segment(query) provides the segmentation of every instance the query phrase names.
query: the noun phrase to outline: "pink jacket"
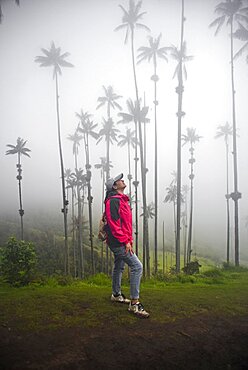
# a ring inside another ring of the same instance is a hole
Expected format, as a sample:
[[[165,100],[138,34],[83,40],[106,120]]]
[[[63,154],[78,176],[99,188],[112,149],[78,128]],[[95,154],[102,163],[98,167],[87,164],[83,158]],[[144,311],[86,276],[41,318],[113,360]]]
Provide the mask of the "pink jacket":
[[[126,245],[128,242],[133,243],[132,230],[132,214],[131,209],[129,203],[129,198],[127,195],[118,193],[115,191],[111,191],[105,201],[105,212],[107,223],[106,229],[107,237],[107,244],[111,246],[121,246]]]

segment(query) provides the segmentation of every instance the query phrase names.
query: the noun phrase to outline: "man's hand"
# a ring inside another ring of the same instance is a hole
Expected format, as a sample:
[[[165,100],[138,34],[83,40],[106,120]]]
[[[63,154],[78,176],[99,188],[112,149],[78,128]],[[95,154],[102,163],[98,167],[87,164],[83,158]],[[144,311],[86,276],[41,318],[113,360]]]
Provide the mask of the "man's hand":
[[[135,253],[134,252],[132,248],[132,244],[131,243],[127,243],[126,245],[126,249],[125,253],[126,255],[129,251],[131,255]]]

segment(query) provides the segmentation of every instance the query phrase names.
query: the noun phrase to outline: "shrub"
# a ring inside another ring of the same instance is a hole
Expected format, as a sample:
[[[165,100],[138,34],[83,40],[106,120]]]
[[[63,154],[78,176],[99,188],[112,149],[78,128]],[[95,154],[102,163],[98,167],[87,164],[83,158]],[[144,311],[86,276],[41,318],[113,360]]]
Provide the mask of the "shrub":
[[[5,246],[1,248],[1,260],[0,258],[1,273],[3,277],[6,281],[12,285],[20,286],[26,285],[31,282],[36,264],[36,256],[33,244],[25,241],[15,239],[14,237],[11,237]]]
[[[199,269],[201,266],[197,260],[193,261],[192,261],[188,263],[187,264],[183,269],[182,269],[185,274],[190,275],[197,274],[199,273]]]

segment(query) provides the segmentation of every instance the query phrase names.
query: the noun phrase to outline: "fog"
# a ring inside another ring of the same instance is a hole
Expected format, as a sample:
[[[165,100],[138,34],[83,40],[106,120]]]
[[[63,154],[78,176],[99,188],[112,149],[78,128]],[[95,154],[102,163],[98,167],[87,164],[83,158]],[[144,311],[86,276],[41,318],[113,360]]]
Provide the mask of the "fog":
[[[21,0],[19,8],[14,1],[1,1],[3,19],[0,29],[1,58],[0,63],[0,95],[1,117],[0,154],[1,181],[0,186],[2,218],[11,214],[17,214],[19,208],[16,175],[17,156],[6,156],[7,144],[16,144],[17,136],[27,140],[26,146],[31,149],[31,158],[22,157],[24,222],[35,214],[54,214],[61,218],[61,187],[56,118],[55,85],[52,74],[52,68],[40,68],[39,64],[34,62],[36,55],[42,55],[41,48],[49,49],[52,40],[62,51],[71,53],[67,59],[75,68],[64,68],[59,79],[61,130],[65,168],[69,168],[74,172],[73,143],[66,138],[75,132],[78,122],[75,113],[82,109],[92,114],[98,130],[102,127],[102,120],[106,115],[106,107],[96,110],[98,96],[104,95],[102,86],[113,86],[115,93],[124,97],[118,101],[123,108],[123,112],[127,112],[126,99],[135,99],[135,94],[131,61],[130,42],[124,44],[125,30],[113,31],[121,23],[122,15],[119,3],[128,9],[128,0]],[[226,241],[225,162],[225,147],[223,138],[215,139],[217,126],[232,122],[230,64],[230,40],[228,27],[223,26],[218,36],[214,36],[215,29],[207,27],[215,19],[214,8],[220,2],[213,0],[185,0],[185,39],[187,43],[187,54],[194,56],[194,60],[186,63],[188,77],[184,83],[183,110],[185,114],[182,124],[182,134],[186,133],[186,127],[193,127],[202,138],[195,144],[193,249],[213,249],[224,258]],[[167,244],[174,240],[172,205],[163,202],[167,188],[172,180],[172,172],[176,171],[177,133],[177,95],[175,91],[177,80],[172,78],[176,65],[168,56],[168,64],[161,58],[158,62],[158,121],[159,231],[164,220]],[[239,191],[243,194],[240,203],[240,261],[248,260],[247,244],[248,238],[247,222],[248,210],[247,148],[248,140],[247,111],[248,67],[243,56],[235,61],[236,107],[238,134],[238,155]],[[161,46],[180,45],[181,0],[143,0],[141,10],[146,12],[141,21],[152,30],[150,36],[157,37],[161,33]],[[153,73],[152,63],[143,62],[136,67],[140,96],[144,96],[149,107],[147,130],[148,204],[154,200],[154,128],[153,83],[150,78]],[[90,161],[92,165],[93,219],[98,220],[101,206],[101,172],[93,167],[106,153],[104,140],[97,145],[92,138],[90,145]],[[109,151],[112,163],[111,176],[123,172],[126,178],[128,171],[126,147],[120,149],[115,142]],[[189,184],[189,155],[188,146],[182,146],[182,184]],[[135,49],[148,45],[147,32],[141,29],[135,32]],[[79,155],[79,167],[85,167],[84,151],[82,142]],[[230,190],[233,191],[232,158],[230,154]],[[231,202],[232,244],[231,258],[233,259],[233,202]],[[235,52],[244,44],[235,39]],[[115,126],[124,134],[125,126],[120,124]],[[117,109],[113,114],[114,121],[119,120]],[[134,160],[131,167],[134,174]]]

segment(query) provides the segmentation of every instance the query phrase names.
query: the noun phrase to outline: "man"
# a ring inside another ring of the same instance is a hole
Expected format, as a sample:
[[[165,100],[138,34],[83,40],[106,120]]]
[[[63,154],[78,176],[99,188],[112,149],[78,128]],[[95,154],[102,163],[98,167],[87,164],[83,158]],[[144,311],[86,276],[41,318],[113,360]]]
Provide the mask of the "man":
[[[138,316],[146,318],[149,317],[149,313],[145,311],[143,306],[139,300],[140,282],[143,268],[142,264],[134,252],[132,246],[133,246],[132,227],[132,215],[129,203],[129,198],[124,192],[126,185],[123,179],[123,173],[113,178],[109,179],[106,184],[105,213],[107,224],[105,228],[107,236],[107,243],[114,255],[114,265],[112,279],[112,292],[111,301],[130,304],[128,310]],[[125,298],[121,291],[121,281],[125,263],[130,267],[130,294],[131,300]]]

